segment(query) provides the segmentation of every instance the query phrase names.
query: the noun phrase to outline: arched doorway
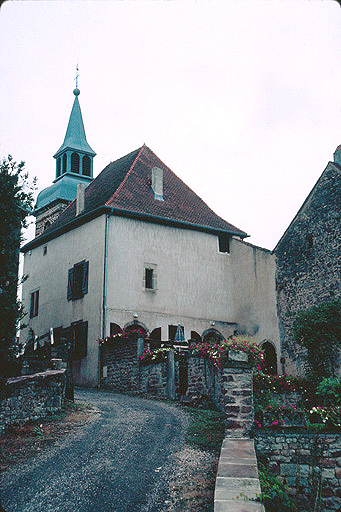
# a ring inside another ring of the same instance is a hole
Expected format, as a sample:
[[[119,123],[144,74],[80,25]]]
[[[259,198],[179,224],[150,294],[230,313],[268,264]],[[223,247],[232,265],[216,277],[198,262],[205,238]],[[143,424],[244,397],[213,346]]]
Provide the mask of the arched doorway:
[[[276,350],[274,346],[271,342],[267,341],[266,340],[263,344],[262,342],[261,348],[264,354],[264,361],[262,364],[262,369],[264,373],[269,374],[276,374],[278,373],[277,366],[277,359]]]

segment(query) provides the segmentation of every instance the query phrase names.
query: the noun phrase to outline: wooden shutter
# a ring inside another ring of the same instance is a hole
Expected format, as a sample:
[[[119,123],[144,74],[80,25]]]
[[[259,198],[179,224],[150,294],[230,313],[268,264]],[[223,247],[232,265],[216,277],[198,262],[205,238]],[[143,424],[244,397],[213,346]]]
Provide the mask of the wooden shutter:
[[[82,286],[82,295],[88,293],[88,275],[89,263],[88,261],[83,263],[83,267]]]
[[[72,300],[73,296],[74,276],[74,268],[70,268],[68,272],[68,281],[67,298],[68,300]]]

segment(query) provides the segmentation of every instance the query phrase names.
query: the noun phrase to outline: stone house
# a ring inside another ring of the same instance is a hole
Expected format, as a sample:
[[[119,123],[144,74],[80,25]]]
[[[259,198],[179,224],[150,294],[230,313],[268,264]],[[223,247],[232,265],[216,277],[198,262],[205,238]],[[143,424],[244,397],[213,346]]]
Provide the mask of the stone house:
[[[321,303],[331,301],[341,296],[340,278],[341,272],[340,243],[341,159],[341,145],[334,152],[334,161],[329,163],[291,223],[279,241],[274,250],[276,258],[276,282],[278,311],[282,353],[286,360],[285,367],[288,374],[302,373],[302,355],[298,347],[293,347],[293,353],[288,354],[288,344],[290,340],[292,326],[296,315],[300,311]]]
[[[99,348],[98,339],[137,324],[151,339],[173,340],[177,324],[183,325],[185,338],[199,340],[210,334],[226,338],[236,331],[254,335],[279,357],[279,332],[277,323],[274,255],[269,251],[245,242],[246,233],[219,217],[145,145],[111,163],[94,180],[92,170],[95,153],[87,143],[76,88],[74,102],[64,142],[56,154],[56,178],[53,185],[39,194],[36,206],[36,238],[24,246],[24,273],[29,276],[23,287],[23,300],[29,313],[28,326],[20,332],[23,343],[36,335],[40,340],[53,329],[55,337],[67,334],[73,340],[73,367],[76,383],[93,386],[100,382]]]

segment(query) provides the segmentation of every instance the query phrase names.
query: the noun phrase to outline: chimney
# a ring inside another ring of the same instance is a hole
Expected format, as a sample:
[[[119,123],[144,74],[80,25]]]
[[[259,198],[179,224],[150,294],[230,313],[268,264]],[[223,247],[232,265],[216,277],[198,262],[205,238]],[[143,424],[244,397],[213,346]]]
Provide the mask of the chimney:
[[[152,189],[154,193],[154,197],[155,199],[163,201],[164,200],[163,195],[163,170],[155,166],[152,170]]]
[[[85,201],[84,196],[85,187],[84,183],[80,183],[78,184],[77,185],[77,189],[76,208],[76,217],[84,211],[84,205]]]

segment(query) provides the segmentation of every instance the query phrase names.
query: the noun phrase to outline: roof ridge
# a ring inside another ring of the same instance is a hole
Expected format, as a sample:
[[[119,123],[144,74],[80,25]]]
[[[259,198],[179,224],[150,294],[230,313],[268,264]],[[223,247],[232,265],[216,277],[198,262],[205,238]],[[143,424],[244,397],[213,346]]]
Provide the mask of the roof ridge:
[[[119,193],[126,182],[132,171],[144,148],[145,146],[146,148],[145,144],[143,144],[133,162],[130,168],[122,181],[115,191],[113,195],[109,198],[105,204],[107,206],[113,200],[117,197],[118,193]]]

